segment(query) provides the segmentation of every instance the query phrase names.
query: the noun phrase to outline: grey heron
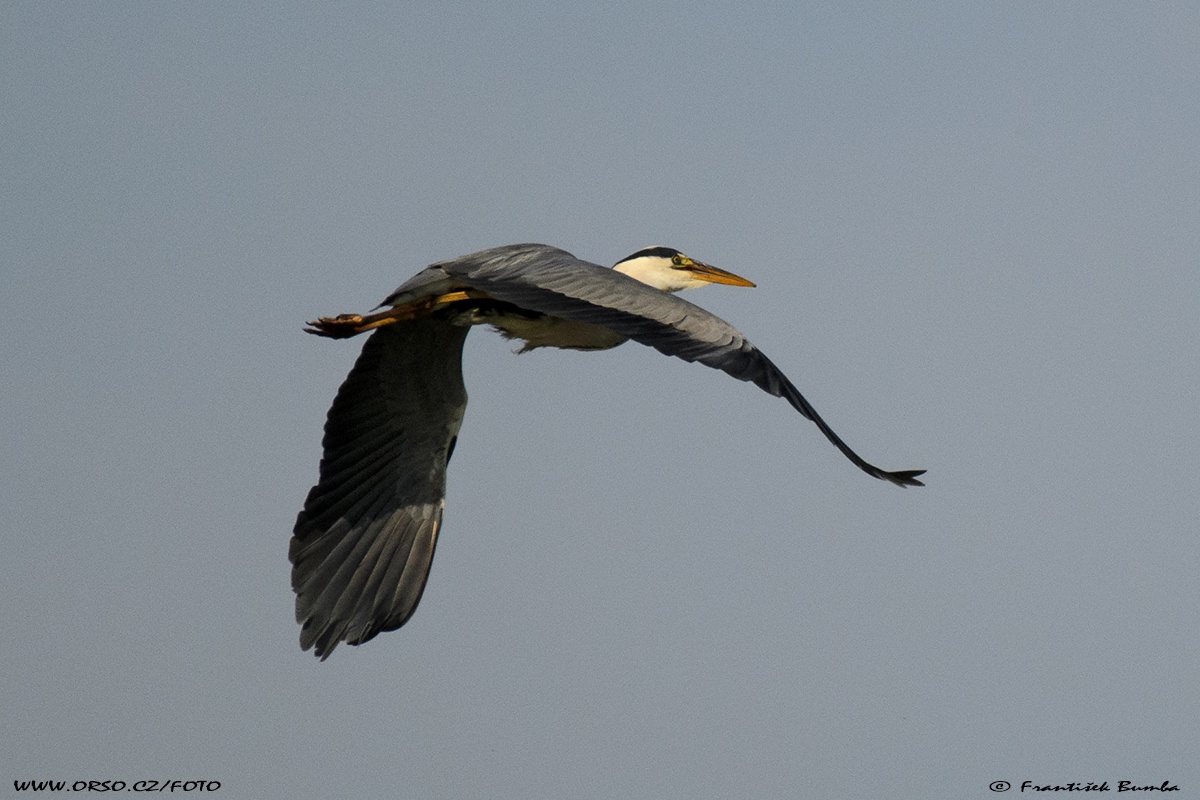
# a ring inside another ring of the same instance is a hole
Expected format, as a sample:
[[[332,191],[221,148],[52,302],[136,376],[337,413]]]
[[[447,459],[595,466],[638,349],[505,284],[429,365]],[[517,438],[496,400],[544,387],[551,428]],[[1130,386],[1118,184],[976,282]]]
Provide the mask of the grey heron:
[[[673,293],[711,283],[754,287],[752,282],[663,246],[642,249],[608,268],[578,259],[562,250],[539,243],[497,247],[429,266],[395,290],[373,314],[326,317],[309,324],[308,332],[339,339],[374,330],[335,398],[326,421],[319,477],[297,518],[289,550],[302,648],[324,660],[342,640],[354,646],[404,624],[413,613],[425,587],[443,515],[446,472],[467,403],[461,368],[462,348],[471,325],[490,324],[504,336],[525,341],[521,352],[544,346],[584,350],[609,349],[631,339],[670,355],[716,368],[784,399],[811,421],[850,461],[871,476],[902,486],[920,486],[921,470],[887,472],[866,462],[836,435],[785,375],[733,326]]]

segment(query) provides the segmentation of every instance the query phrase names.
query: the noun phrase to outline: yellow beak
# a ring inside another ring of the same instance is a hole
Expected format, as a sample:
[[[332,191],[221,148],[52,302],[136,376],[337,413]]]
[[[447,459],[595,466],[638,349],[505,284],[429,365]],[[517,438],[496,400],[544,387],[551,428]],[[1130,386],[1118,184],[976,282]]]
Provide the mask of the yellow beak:
[[[745,287],[755,287],[756,283],[732,273],[710,265],[699,262],[693,262],[685,268],[697,278],[708,282]]]

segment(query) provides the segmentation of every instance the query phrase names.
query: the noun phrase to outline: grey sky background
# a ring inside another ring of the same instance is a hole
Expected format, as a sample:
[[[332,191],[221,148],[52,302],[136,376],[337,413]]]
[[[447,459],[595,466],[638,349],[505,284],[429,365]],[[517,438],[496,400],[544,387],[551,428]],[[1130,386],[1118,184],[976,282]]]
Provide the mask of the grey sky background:
[[[806,3],[70,4],[7,2],[0,13],[0,342],[4,522],[2,779],[219,779],[222,797],[988,798],[991,780],[1177,782],[1182,797],[1200,797],[1199,433],[1200,429],[1200,11],[1189,3],[818,4]],[[316,474],[324,412],[361,345],[304,336],[301,323],[318,315],[367,310],[427,262],[519,241],[544,241],[606,265],[648,244],[668,244],[757,281],[758,289],[707,288],[687,296],[731,321],[783,368],[837,431],[867,459],[887,469],[928,468],[927,489],[901,490],[862,475],[785,403],[716,372],[631,345],[599,354],[542,351],[523,356],[485,329],[471,334],[464,364],[471,404],[452,466],[443,534],[423,604],[408,626],[320,663],[298,649],[286,548],[295,515]]]

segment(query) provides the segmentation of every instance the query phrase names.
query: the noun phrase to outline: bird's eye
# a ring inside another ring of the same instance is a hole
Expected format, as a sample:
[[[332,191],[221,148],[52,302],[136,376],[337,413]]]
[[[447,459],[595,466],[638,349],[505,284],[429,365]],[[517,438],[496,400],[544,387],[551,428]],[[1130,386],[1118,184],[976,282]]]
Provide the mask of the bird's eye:
[[[677,267],[684,265],[684,258],[681,254],[677,254],[672,257],[672,264]]]

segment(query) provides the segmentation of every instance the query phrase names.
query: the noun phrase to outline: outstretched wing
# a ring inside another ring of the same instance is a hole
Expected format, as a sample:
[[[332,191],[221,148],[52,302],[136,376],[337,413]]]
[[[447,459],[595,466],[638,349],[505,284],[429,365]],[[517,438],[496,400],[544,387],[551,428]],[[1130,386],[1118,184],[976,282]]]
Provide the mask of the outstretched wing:
[[[325,659],[341,640],[356,645],[404,624],[416,608],[428,576],[443,513],[446,465],[463,418],[467,399],[461,372],[461,353],[468,329],[427,318],[388,326],[372,334],[333,403],[326,422],[319,481],[312,489],[297,519],[289,552],[302,647]]]
[[[787,400],[794,408],[816,424],[825,436],[850,460],[867,474],[903,486],[923,486],[917,478],[925,470],[885,471],[863,460],[831,429],[783,372],[729,323],[695,305],[608,268],[580,260],[564,251],[544,245],[530,244],[496,248],[432,266],[453,278],[499,299],[530,310],[605,327],[663,353],[707,365],[754,384],[770,394]]]

